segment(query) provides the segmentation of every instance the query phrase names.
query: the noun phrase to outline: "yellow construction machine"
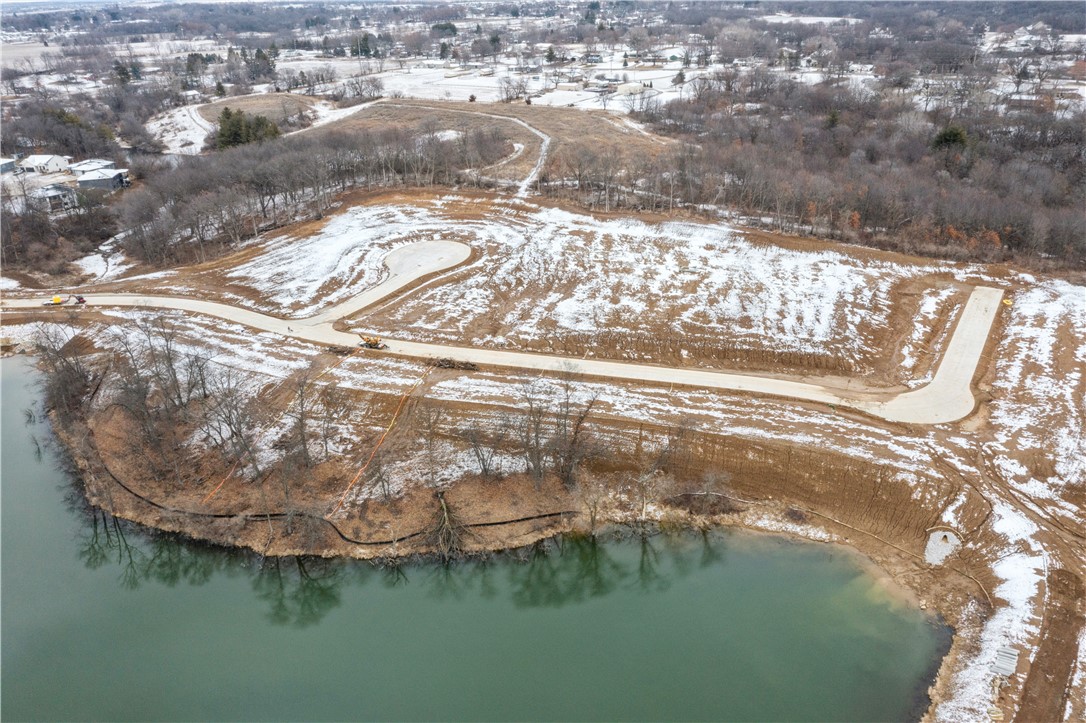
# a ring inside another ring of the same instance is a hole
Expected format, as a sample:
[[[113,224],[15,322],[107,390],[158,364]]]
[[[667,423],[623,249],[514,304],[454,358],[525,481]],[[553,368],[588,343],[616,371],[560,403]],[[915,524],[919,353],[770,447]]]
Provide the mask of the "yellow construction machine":
[[[361,336],[361,341],[359,344],[360,347],[371,349],[387,349],[387,345],[383,343],[379,337],[371,336]]]

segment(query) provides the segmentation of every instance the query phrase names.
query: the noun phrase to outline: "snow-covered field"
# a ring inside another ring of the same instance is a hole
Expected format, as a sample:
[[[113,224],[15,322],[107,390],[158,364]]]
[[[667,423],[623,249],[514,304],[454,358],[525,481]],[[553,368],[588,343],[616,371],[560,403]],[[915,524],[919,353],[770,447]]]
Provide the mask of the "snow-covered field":
[[[930,366],[924,375],[914,373],[922,353],[932,353],[942,339],[930,339],[933,324],[940,313],[957,313],[962,306],[958,303],[951,311],[945,308],[954,292],[952,287],[928,288],[923,294],[911,332],[901,347],[900,375],[906,385],[916,388],[928,383],[934,374],[934,365]]]
[[[1086,367],[1086,288],[1052,280],[1035,285],[1013,296],[1008,311],[1012,320],[1007,326],[993,386],[997,397],[992,403],[992,422],[996,430],[996,442],[989,447],[1005,479],[1035,501],[1047,499],[1050,512],[1080,519],[1082,511],[1061,503],[1060,496],[1069,486],[1086,484],[1086,413],[1083,372]]]
[[[86,283],[102,283],[118,278],[126,271],[135,266],[134,262],[125,255],[123,251],[116,249],[116,239],[112,239],[101,247],[98,253],[94,253],[78,259],[74,263],[83,273],[90,277]]]
[[[935,262],[910,266],[862,258],[830,250],[800,251],[750,241],[728,224],[673,223],[651,224],[631,219],[602,220],[587,215],[527,204],[494,204],[489,214],[461,215],[464,200],[451,197],[413,206],[385,205],[355,206],[332,218],[320,232],[306,238],[283,237],[269,242],[265,252],[228,273],[228,279],[262,293],[267,311],[305,316],[375,284],[384,272],[380,260],[390,249],[415,241],[435,238],[464,241],[484,253],[481,259],[446,283],[417,291],[380,314],[381,331],[422,340],[469,340],[499,348],[536,347],[558,337],[615,332],[649,337],[668,333],[698,343],[731,344],[746,348],[768,348],[800,354],[836,354],[856,365],[878,352],[878,332],[887,326],[893,309],[893,290],[899,282],[947,268]]]
[[[185,106],[167,112],[147,123],[147,131],[164,143],[168,153],[194,155],[200,153],[203,147],[206,136],[214,130],[215,126],[203,118],[198,111],[197,106]]]

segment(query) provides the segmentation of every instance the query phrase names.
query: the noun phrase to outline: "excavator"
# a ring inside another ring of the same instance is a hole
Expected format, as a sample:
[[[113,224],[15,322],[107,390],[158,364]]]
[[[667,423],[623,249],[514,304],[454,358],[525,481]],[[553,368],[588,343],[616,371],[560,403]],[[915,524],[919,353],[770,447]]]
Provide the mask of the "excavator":
[[[43,305],[50,306],[57,306],[66,304],[72,301],[78,305],[85,304],[86,302],[85,298],[81,295],[70,295],[65,298],[59,295],[55,295],[49,300],[43,302]]]
[[[379,350],[388,348],[386,343],[385,345],[379,337],[371,336],[361,336],[361,340],[359,344],[360,347]]]

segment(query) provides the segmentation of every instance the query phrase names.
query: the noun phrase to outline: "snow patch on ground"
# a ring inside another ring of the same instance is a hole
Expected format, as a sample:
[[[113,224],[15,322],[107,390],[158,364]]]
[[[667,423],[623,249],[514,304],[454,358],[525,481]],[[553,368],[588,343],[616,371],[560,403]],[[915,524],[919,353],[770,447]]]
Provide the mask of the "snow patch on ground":
[[[1073,675],[1070,688],[1072,691],[1079,690],[1083,690],[1086,685],[1086,628],[1084,628],[1080,635],[1076,668]],[[1073,697],[1069,697],[1064,713],[1065,719],[1069,720],[1073,710],[1074,701]]]
[[[390,328],[419,340],[461,342],[479,328],[489,329],[477,341],[500,348],[553,344],[560,335],[626,331],[650,344],[661,327],[714,348],[724,343],[743,349],[772,348],[797,354],[840,354],[853,363],[876,353],[875,334],[889,322],[893,289],[901,280],[933,271],[937,266],[911,266],[858,259],[829,250],[808,252],[749,242],[729,224],[676,223],[650,224],[631,219],[602,219],[550,208],[531,208],[520,213],[496,211],[489,220],[446,219],[437,207],[357,207],[331,221],[317,236],[271,243],[268,253],[232,273],[234,277],[256,287],[300,315],[315,307],[312,301],[324,280],[352,281],[332,297],[356,293],[361,285],[375,283],[372,252],[409,241],[450,234],[451,226],[476,248],[487,251],[473,272],[405,298],[391,312]],[[628,359],[645,355],[630,347]]]
[[[991,681],[995,673],[991,670],[998,648],[1010,647],[1029,652],[1024,648],[1039,631],[1036,607],[1045,565],[1043,554],[1032,536],[1037,530],[1037,526],[1017,510],[997,498],[993,498],[992,529],[1006,538],[1008,545],[992,565],[993,572],[1002,582],[991,592],[993,597],[1003,601],[985,624],[981,633],[979,650],[969,662],[961,666],[953,682],[953,696],[936,708],[936,719],[942,721],[973,721],[985,719],[991,700]]]
[[[382,259],[393,249],[422,240],[465,240],[463,230],[426,210],[395,206],[355,207],[331,218],[318,233],[305,238],[283,237],[271,240],[257,258],[230,271],[227,278],[241,282],[264,294],[272,303],[260,305],[261,310],[276,312],[287,310],[295,317],[308,317],[325,307],[344,301],[379,283],[388,274]]]
[[[825,542],[835,541],[836,537],[823,529],[809,525],[792,523],[785,520],[762,514],[750,516],[744,517],[744,523],[751,527],[769,532],[784,533],[816,541]]]
[[[1057,492],[1070,483],[1086,481],[1086,412],[1079,396],[1086,359],[1086,288],[1057,280],[1047,280],[1015,293],[1006,311],[1009,315],[997,362],[990,416],[999,443],[993,446],[994,451],[1006,459],[998,463],[1012,484],[1022,485],[1023,493],[1035,474],[1028,465],[1031,459],[1052,459],[1054,475],[1047,475],[1042,483]]]
[[[164,144],[168,153],[195,155],[201,152],[206,136],[214,130],[215,126],[204,119],[198,111],[199,106],[185,106],[167,112],[149,121],[146,125],[148,132]]]
[[[936,366],[932,365],[923,377],[917,377],[914,372],[929,335],[932,324],[939,314],[947,299],[953,295],[954,289],[950,287],[928,289],[924,292],[909,336],[901,347],[901,357],[900,374],[908,387],[917,388],[931,382]],[[931,340],[934,348],[936,340]]]
[[[0,277],[0,291],[11,291],[18,290],[21,286],[17,280],[6,277]]]

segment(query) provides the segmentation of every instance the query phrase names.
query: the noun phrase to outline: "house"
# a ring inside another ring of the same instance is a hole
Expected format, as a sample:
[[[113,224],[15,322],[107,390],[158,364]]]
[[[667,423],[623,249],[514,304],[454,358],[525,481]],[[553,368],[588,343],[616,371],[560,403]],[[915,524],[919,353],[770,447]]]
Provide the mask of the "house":
[[[72,164],[68,167],[68,171],[77,176],[81,176],[88,172],[115,168],[115,162],[103,159],[89,159]]]
[[[44,174],[60,172],[64,171],[68,168],[70,157],[66,157],[54,155],[35,155],[28,156],[19,162],[19,167],[29,170]]]
[[[58,211],[74,208],[78,203],[78,197],[76,191],[71,187],[58,184],[54,184],[27,192],[28,202],[38,204],[50,211]]]
[[[84,172],[76,181],[80,189],[88,189],[92,188],[112,191],[129,185],[128,169],[108,168]]]
[[[14,171],[16,167],[16,163],[15,159],[9,158],[0,158],[0,174],[4,173],[8,173]]]

